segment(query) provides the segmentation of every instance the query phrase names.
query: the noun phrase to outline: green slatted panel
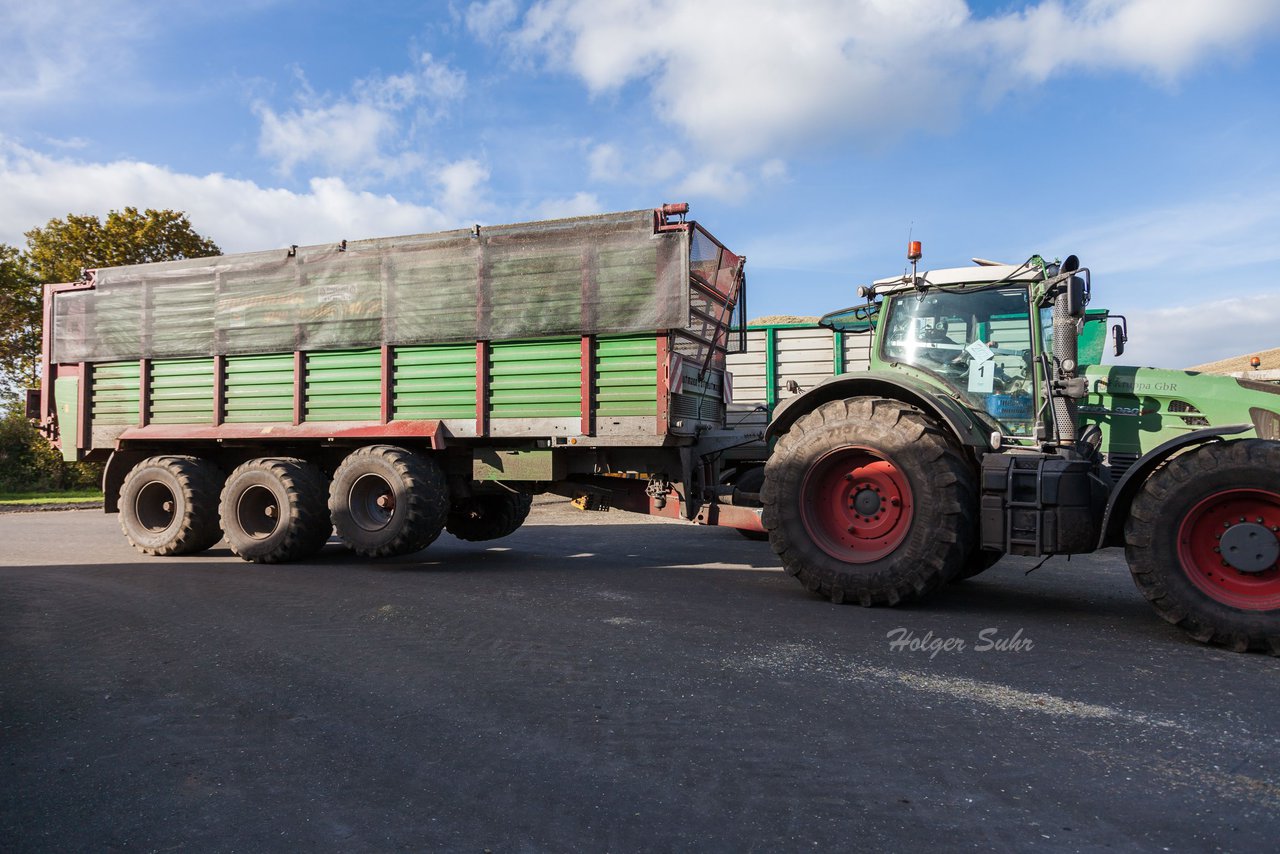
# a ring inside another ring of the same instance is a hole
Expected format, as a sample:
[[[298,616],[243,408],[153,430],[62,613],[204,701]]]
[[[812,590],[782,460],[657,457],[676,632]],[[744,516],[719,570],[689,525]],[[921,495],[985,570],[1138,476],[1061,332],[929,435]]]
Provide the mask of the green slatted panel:
[[[343,421],[379,421],[381,416],[381,354],[379,349],[310,353],[306,355],[305,382],[306,420],[310,422]]]
[[[596,415],[600,417],[657,416],[657,342],[654,336],[599,337],[596,342]]]
[[[491,348],[490,416],[495,419],[506,418],[550,418],[580,416],[581,398],[581,339],[575,338],[516,342],[495,342]]]
[[[140,396],[140,366],[138,360],[129,362],[96,364],[92,366],[91,411],[91,422],[96,425],[121,424],[137,424],[139,420]]]
[[[476,345],[468,344],[394,348],[393,354],[393,418],[412,420],[445,419],[474,419],[476,415]]]
[[[207,424],[212,422],[214,406],[214,359],[205,359],[157,360],[152,362],[150,368],[150,406],[149,419],[151,423],[170,424]]]
[[[291,353],[260,356],[227,356],[226,361],[225,398],[225,422],[230,423],[291,423],[293,418],[294,372],[294,357]]]

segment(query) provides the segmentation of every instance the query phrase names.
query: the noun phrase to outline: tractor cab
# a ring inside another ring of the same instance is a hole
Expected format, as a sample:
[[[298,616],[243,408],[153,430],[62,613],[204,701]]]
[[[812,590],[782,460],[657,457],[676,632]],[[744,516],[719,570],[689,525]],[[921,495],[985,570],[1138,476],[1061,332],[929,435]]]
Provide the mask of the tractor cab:
[[[871,303],[878,327],[872,348],[870,368],[904,373],[953,397],[1004,444],[1031,444],[1048,436],[1049,411],[1046,371],[1053,371],[1053,306],[1059,292],[1068,287],[1075,271],[1060,272],[1060,266],[1035,257],[1020,266],[987,264],[973,267],[941,269],[880,280],[861,290]],[[1085,298],[1078,295],[1082,310]]]

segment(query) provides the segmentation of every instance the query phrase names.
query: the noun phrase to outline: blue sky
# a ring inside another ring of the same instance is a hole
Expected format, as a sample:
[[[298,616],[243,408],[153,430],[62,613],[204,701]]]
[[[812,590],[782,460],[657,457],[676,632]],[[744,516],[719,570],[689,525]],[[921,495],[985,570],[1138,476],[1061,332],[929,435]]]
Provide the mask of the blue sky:
[[[909,229],[925,244],[925,266],[957,266],[976,256],[1011,261],[1076,253],[1094,272],[1096,302],[1130,315],[1130,362],[1178,367],[1280,344],[1280,2],[1273,0],[1047,0],[1030,3],[949,0],[771,3],[754,0],[565,0],[410,3],[192,2],[142,3],[0,0],[0,241],[21,246],[23,231],[69,212],[100,214],[127,206],[181,208],[228,252],[688,202],[696,218],[748,260],[751,314],[813,314],[850,304],[857,284],[900,272]]]

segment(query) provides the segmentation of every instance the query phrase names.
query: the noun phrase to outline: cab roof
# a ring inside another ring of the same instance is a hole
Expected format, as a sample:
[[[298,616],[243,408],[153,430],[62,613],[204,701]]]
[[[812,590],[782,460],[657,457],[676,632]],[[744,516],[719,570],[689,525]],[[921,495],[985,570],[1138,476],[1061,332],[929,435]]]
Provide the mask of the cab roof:
[[[1006,281],[1039,281],[1043,279],[1043,274],[1039,266],[1026,263],[1019,265],[982,265],[926,271],[918,275],[919,283],[926,286],[941,286],[965,284],[983,285]],[[876,294],[882,295],[915,289],[916,283],[909,272],[900,276],[876,280],[873,284]]]

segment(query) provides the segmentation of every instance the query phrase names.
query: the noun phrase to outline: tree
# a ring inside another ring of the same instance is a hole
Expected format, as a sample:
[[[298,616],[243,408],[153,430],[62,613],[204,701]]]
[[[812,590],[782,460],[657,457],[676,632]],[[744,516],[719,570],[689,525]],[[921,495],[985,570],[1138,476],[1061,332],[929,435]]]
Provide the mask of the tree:
[[[33,385],[39,368],[41,337],[41,288],[25,257],[18,249],[0,243],[0,387]]]
[[[186,214],[178,211],[148,209],[140,213],[136,208],[127,207],[122,211],[111,211],[103,222],[93,215],[80,216],[69,214],[65,220],[54,218],[46,226],[26,232],[29,263],[42,283],[78,281],[82,269],[212,256],[220,254],[220,248],[211,240],[194,231]]]
[[[42,310],[42,284],[77,281],[83,269],[218,255],[221,249],[211,240],[196,232],[183,211],[126,208],[122,211],[111,211],[104,222],[94,215],[73,215],[51,219],[45,226],[26,231],[27,252],[0,244],[0,389],[35,385],[40,358]]]

